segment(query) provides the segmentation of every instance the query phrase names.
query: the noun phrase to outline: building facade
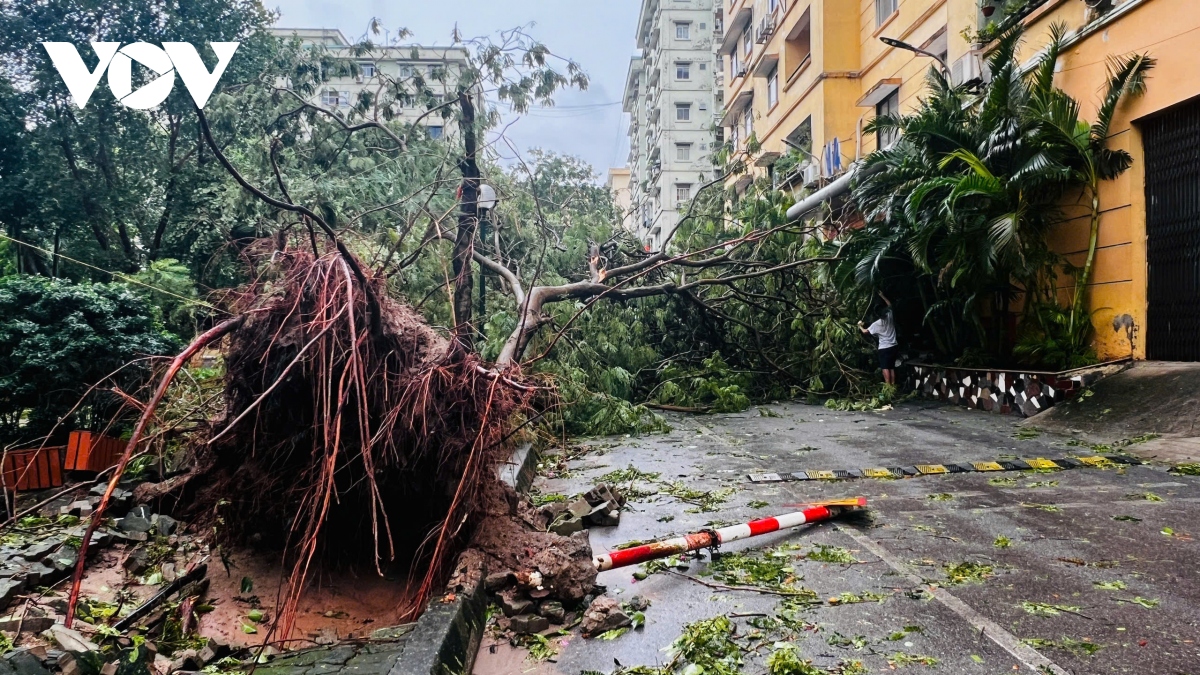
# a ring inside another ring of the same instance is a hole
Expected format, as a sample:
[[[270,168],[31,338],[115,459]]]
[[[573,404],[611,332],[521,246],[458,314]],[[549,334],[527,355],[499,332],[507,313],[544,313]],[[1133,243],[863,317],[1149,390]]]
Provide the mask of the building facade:
[[[630,168],[611,168],[608,172],[607,186],[612,194],[617,213],[621,220],[622,229],[634,233],[634,223],[632,215],[632,197],[630,189]]]
[[[679,208],[692,198],[700,186],[714,177],[711,156],[715,143],[714,112],[720,108],[721,85],[713,48],[720,34],[712,3],[722,0],[643,0],[638,23],[637,43],[641,53],[631,60],[624,96],[624,110],[631,115],[629,164],[633,230],[650,250],[659,250],[674,232],[680,216]]]
[[[328,49],[333,56],[356,62],[359,74],[332,77],[325,87],[315,95],[312,103],[331,109],[347,110],[358,101],[362,91],[373,92],[390,82],[403,83],[414,94],[413,101],[393,107],[394,119],[402,123],[419,124],[435,139],[454,132],[454,115],[426,114],[430,108],[445,102],[445,96],[453,94],[457,76],[468,64],[468,52],[460,47],[393,46],[376,48],[365,54],[357,53],[350,41],[337,29],[311,28],[272,28],[271,33],[282,40],[299,39],[302,45],[318,45]],[[422,88],[428,88],[433,94],[432,100],[423,100],[416,95],[418,79]]]
[[[1084,119],[1094,119],[1109,55],[1147,53],[1159,62],[1151,74],[1146,95],[1121,105],[1111,130],[1110,146],[1130,151],[1135,161],[1132,170],[1102,186],[1099,249],[1089,292],[1099,357],[1200,360],[1200,164],[1193,149],[1200,146],[1200,76],[1189,49],[1200,26],[1200,3],[1190,0],[745,0],[722,0],[716,11],[726,28],[717,53],[724,62],[725,87],[721,124],[730,142],[742,153],[750,172],[730,179],[730,187],[744,190],[754,176],[771,175],[776,186],[810,197],[794,207],[796,216],[807,214],[806,206],[849,189],[855,161],[893,139],[861,131],[876,114],[911,110],[925,90],[925,73],[938,62],[929,56],[886,44],[883,37],[923,50],[945,64],[956,84],[987,77],[984,63],[991,47],[978,33],[1020,22],[1026,29],[1022,60],[1029,61],[1046,44],[1052,24],[1066,24],[1069,43],[1060,60],[1056,83],[1081,103]],[[1065,203],[1068,218],[1049,237],[1054,250],[1078,266],[1086,256],[1090,227],[1082,206]],[[761,146],[752,154],[747,152],[751,137]],[[1060,278],[1065,292],[1072,279]]]

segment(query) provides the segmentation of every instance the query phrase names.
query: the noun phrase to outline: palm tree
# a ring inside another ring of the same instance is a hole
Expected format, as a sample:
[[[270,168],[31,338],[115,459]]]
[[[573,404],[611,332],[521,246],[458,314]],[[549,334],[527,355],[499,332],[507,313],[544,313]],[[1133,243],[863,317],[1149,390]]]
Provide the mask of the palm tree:
[[[987,343],[979,313],[989,300],[1005,316],[1011,299],[1024,292],[1028,319],[1043,325],[1046,333],[1061,331],[1060,322],[1046,322],[1036,305],[1054,303],[1053,278],[1060,261],[1046,244],[1046,232],[1061,221],[1059,206],[1069,191],[1082,187],[1092,202],[1091,237],[1087,262],[1078,278],[1068,323],[1070,338],[1057,343],[1087,348],[1076,321],[1094,263],[1099,221],[1099,185],[1127,170],[1133,161],[1127,152],[1106,148],[1114,111],[1125,97],[1141,95],[1153,59],[1143,55],[1111,60],[1109,86],[1093,126],[1081,121],[1077,102],[1053,84],[1055,68],[1065,42],[1065,27],[1056,24],[1051,30],[1051,42],[1026,73],[1016,57],[1023,33],[1018,26],[1001,37],[988,62],[993,79],[979,95],[952,86],[936,70],[929,75],[930,93],[910,115],[877,117],[867,130],[895,129],[902,134],[898,143],[869,155],[852,195],[867,224],[852,234],[846,248],[857,284],[876,285],[885,261],[900,261],[922,276],[933,297],[924,300],[927,324],[945,355],[959,356],[966,343],[940,338],[936,318],[975,326],[981,348]],[[1003,320],[997,322],[997,348],[1004,349]],[[945,314],[952,307],[960,317]]]
[[[1133,158],[1127,151],[1111,149],[1107,146],[1113,119],[1121,101],[1144,95],[1148,73],[1157,62],[1146,53],[1109,58],[1107,66],[1107,81],[1106,92],[1097,111],[1097,120],[1090,126],[1080,118],[1079,103],[1053,84],[1054,68],[1064,44],[1066,32],[1065,24],[1057,24],[1051,27],[1051,39],[1033,72],[1030,114],[1043,125],[1047,139],[1066,150],[1074,181],[1082,186],[1090,204],[1090,231],[1088,252],[1083,269],[1077,276],[1070,315],[1070,328],[1072,332],[1083,309],[1086,290],[1094,269],[1100,222],[1100,183],[1114,179],[1132,167]]]

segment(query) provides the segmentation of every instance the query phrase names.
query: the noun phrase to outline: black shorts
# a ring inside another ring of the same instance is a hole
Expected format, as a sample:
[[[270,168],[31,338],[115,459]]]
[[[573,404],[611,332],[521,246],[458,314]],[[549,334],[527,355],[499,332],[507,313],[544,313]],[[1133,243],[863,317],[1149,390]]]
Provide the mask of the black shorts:
[[[898,345],[884,349],[878,350],[878,357],[879,365],[882,370],[894,370],[899,350]]]

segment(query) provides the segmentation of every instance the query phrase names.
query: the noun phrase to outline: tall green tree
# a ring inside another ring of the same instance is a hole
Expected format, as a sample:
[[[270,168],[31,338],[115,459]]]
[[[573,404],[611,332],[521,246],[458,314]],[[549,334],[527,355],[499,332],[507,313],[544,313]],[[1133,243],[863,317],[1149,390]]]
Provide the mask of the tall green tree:
[[[1130,168],[1129,154],[1107,148],[1108,131],[1117,106],[1126,97],[1140,94],[1153,60],[1143,55],[1114,59],[1107,91],[1095,125],[1080,121],[1079,104],[1054,84],[1054,71],[1062,50],[1064,28],[1054,27],[1050,44],[1026,72],[1016,56],[1023,36],[1019,27],[1002,36],[988,61],[993,79],[979,92],[951,86],[937,70],[929,74],[930,91],[912,114],[878,117],[869,128],[900,131],[899,143],[868,156],[853,197],[867,220],[866,226],[849,237],[840,274],[847,293],[851,282],[881,288],[915,271],[915,295],[923,311],[922,322],[942,358],[978,358],[987,352],[1004,360],[1013,336],[1004,333],[1011,302],[1023,295],[1027,312],[1024,339],[1055,344],[1052,350],[1026,346],[1020,351],[1051,366],[1078,365],[1090,352],[1091,324],[1077,319],[1086,314],[1083,293],[1092,271],[1099,218],[1099,184]],[[1091,244],[1084,268],[1077,273],[1048,248],[1046,234],[1064,221],[1061,206],[1080,188],[1091,201]],[[1076,291],[1065,322],[1054,318],[1059,308],[1055,279],[1063,272],[1076,274]],[[984,316],[990,314],[993,331],[986,330]],[[1039,325],[1040,338],[1030,331]]]

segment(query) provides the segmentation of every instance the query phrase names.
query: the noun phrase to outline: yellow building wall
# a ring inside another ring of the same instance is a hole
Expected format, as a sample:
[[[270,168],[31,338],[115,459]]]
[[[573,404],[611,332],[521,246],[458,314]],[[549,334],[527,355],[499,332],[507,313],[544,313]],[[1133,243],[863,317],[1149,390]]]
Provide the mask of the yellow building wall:
[[[1089,286],[1089,303],[1096,328],[1096,345],[1100,358],[1145,357],[1145,335],[1140,333],[1132,350],[1123,331],[1113,331],[1112,318],[1129,313],[1140,328],[1146,326],[1147,280],[1144,168],[1138,120],[1200,95],[1200,68],[1194,52],[1200,43],[1200,0],[1116,0],[1117,7],[1107,15],[1112,20],[1071,46],[1062,57],[1056,83],[1080,102],[1083,118],[1093,120],[1106,78],[1107,57],[1144,51],[1158,60],[1146,96],[1123,104],[1113,123],[1110,144],[1129,151],[1135,160],[1132,170],[1103,186],[1100,194],[1102,213],[1094,275]],[[809,116],[812,120],[814,154],[835,137],[841,141],[844,168],[855,159],[859,125],[870,121],[875,110],[857,104],[880,81],[900,78],[901,111],[911,111],[926,89],[925,75],[933,64],[930,58],[885,46],[878,38],[886,36],[919,46],[945,28],[950,64],[973,49],[961,32],[977,29],[978,0],[899,0],[896,14],[882,26],[876,26],[875,0],[795,0],[788,3],[776,34],[764,45],[755,45],[752,64],[763,54],[784,54],[784,37],[806,9],[811,13],[812,64],[791,83],[785,80],[794,67],[781,56],[780,103],[768,110],[765,79],[750,76],[743,85],[727,77],[726,102],[743,86],[754,88],[755,133],[765,152],[787,153],[783,139]],[[1051,0],[1025,19],[1027,33],[1020,54],[1027,61],[1045,46],[1051,24],[1062,21],[1073,31],[1085,26],[1087,10],[1083,0]],[[1079,266],[1086,257],[1090,224],[1087,205],[1076,197],[1063,202],[1065,219],[1050,235],[1051,248]],[[862,136],[862,155],[877,148],[874,133]],[[1064,299],[1070,296],[1071,280],[1064,276],[1059,281]],[[735,8],[752,0],[737,0]]]
[[[1193,0],[1131,0],[1116,7],[1128,11],[1071,47],[1062,57],[1056,83],[1080,102],[1083,118],[1093,121],[1107,77],[1106,64],[1108,56],[1147,52],[1159,62],[1150,75],[1146,96],[1126,102],[1118,111],[1111,129],[1110,147],[1128,150],[1134,158],[1134,167],[1116,180],[1103,183],[1100,195],[1102,213],[1094,274],[1089,287],[1089,304],[1096,329],[1096,349],[1103,360],[1133,355],[1137,358],[1146,358],[1147,276],[1144,159],[1138,120],[1200,95],[1200,74],[1195,53],[1200,37],[1200,4]],[[1050,25],[1063,21],[1073,30],[1085,25],[1085,5],[1077,0],[1056,0],[1027,19],[1026,41],[1021,54],[1028,59],[1045,45]],[[1070,199],[1064,206],[1068,218],[1049,235],[1052,248],[1078,266],[1086,260],[1090,223],[1086,207]],[[1122,314],[1130,314],[1141,329],[1132,350],[1123,331],[1114,331],[1111,321]],[[1069,296],[1070,279],[1060,279],[1063,295]]]

